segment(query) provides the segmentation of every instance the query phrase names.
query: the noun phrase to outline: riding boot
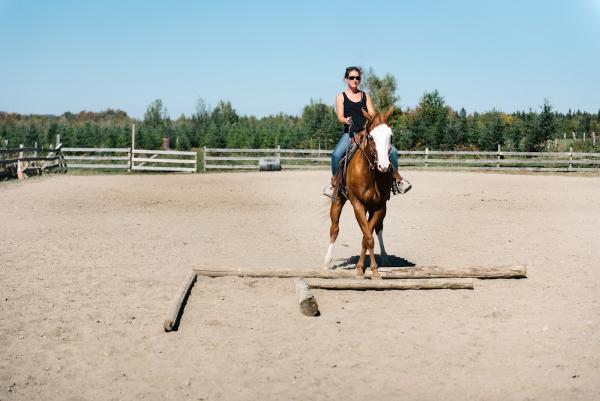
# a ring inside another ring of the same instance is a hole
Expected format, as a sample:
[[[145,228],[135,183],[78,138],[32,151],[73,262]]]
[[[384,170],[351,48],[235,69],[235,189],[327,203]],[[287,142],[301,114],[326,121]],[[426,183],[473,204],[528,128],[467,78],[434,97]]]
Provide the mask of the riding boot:
[[[340,189],[341,185],[342,175],[341,169],[338,169],[338,170],[335,176],[332,176],[331,183],[333,189],[332,200],[336,200],[339,194]]]
[[[403,194],[409,191],[413,186],[405,179],[401,176],[396,168],[393,168],[392,171],[393,178],[392,187],[392,191],[394,195]]]
[[[333,175],[329,183],[327,184],[323,190],[323,195],[324,195],[335,200],[338,194],[340,185],[339,186],[341,179],[341,174],[339,170],[338,171],[334,177]]]

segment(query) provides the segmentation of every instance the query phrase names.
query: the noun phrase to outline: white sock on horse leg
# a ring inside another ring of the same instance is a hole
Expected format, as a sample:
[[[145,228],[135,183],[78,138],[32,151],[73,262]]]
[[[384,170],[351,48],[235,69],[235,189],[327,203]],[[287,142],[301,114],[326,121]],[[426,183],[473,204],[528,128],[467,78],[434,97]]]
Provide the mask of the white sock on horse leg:
[[[386,252],[383,240],[383,230],[379,230],[381,231],[376,232],[380,248],[380,252],[382,260],[382,265],[384,265],[388,263],[389,262],[387,253]]]
[[[331,264],[332,259],[334,244],[334,242],[332,242],[331,244],[330,242],[325,258],[324,265],[325,267],[329,267],[330,262]]]

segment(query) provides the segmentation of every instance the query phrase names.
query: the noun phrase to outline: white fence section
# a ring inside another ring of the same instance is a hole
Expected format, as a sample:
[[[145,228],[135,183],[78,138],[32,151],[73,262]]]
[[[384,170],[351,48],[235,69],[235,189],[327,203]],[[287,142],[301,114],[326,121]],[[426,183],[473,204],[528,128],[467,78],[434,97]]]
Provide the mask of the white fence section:
[[[68,168],[81,169],[130,169],[131,155],[131,148],[63,148],[63,154]]]
[[[495,170],[563,171],[600,171],[600,153],[574,153],[571,148],[569,152],[503,152],[499,146],[497,151],[488,152],[480,151],[431,151],[427,149],[420,151],[398,151],[400,168],[406,167],[419,168]],[[330,166],[331,150],[299,149],[282,149],[278,147],[274,149],[242,149],[204,148],[204,170],[259,169],[259,160],[264,157],[270,157],[280,160],[282,169],[304,169],[319,168],[324,169]]]
[[[155,150],[149,150],[133,149],[132,170],[147,171],[191,172],[196,172],[197,166],[197,153],[190,151],[177,151]]]
[[[283,169],[301,169],[324,168],[329,165],[331,152],[330,150],[311,149],[282,149],[279,147],[272,149],[243,149],[209,148],[204,147],[203,168],[205,171],[211,169],[223,170],[228,169],[252,169],[259,170],[259,160],[267,157],[276,159],[280,162]]]
[[[130,171],[187,172],[196,172],[197,166],[197,153],[188,151],[145,150],[141,149],[123,148],[62,148],[67,168],[80,169],[120,169]]]

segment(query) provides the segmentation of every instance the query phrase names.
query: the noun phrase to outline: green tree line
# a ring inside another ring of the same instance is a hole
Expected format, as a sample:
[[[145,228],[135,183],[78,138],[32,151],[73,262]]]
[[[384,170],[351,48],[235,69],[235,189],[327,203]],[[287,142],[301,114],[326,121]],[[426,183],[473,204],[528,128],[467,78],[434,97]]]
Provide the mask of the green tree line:
[[[305,106],[301,115],[297,116],[282,113],[261,118],[239,115],[229,101],[221,101],[213,108],[209,108],[203,100],[198,101],[193,114],[172,119],[159,98],[149,105],[142,120],[136,120],[123,111],[110,109],[100,112],[65,113],[59,116],[49,115],[23,115],[14,113],[0,112],[0,146],[16,147],[21,143],[31,147],[36,142],[41,146],[51,146],[59,134],[64,147],[129,147],[131,140],[131,124],[136,123],[136,148],[157,149],[163,147],[163,138],[168,138],[172,148],[184,150],[205,146],[213,148],[273,148],[279,145],[283,148],[314,148],[331,149],[337,142],[341,133],[341,125],[337,122],[334,107],[321,101],[312,101]],[[565,132],[570,141],[574,131],[580,140],[585,132],[589,141],[578,140],[569,143],[577,150],[600,151],[600,137],[595,148],[591,140],[591,132],[600,135],[600,110],[596,113],[569,110],[566,114],[554,111],[547,99],[535,110],[507,113],[495,110],[469,113],[463,108],[456,110],[447,105],[442,95],[436,90],[424,94],[415,108],[401,108],[397,106],[390,123],[394,133],[393,141],[397,148],[407,150],[428,148],[434,150],[496,150],[499,144],[504,150],[537,151],[545,149],[549,140],[562,139]],[[396,79],[389,74],[379,78],[371,69],[365,73],[364,85],[373,98],[374,106],[380,110],[397,104]]]

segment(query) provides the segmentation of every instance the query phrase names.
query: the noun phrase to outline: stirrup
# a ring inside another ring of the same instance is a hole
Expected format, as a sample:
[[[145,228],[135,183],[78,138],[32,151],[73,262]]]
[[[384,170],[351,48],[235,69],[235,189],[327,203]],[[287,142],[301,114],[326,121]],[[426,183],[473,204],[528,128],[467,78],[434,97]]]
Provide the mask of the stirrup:
[[[334,189],[333,185],[330,183],[328,183],[323,189],[322,194],[327,197],[333,199]]]
[[[412,184],[407,180],[403,178],[399,181],[393,181],[392,186],[392,191],[394,195],[400,194],[404,194],[409,191],[412,187]]]

